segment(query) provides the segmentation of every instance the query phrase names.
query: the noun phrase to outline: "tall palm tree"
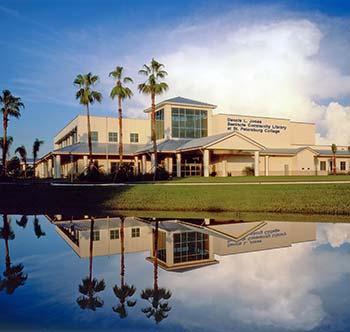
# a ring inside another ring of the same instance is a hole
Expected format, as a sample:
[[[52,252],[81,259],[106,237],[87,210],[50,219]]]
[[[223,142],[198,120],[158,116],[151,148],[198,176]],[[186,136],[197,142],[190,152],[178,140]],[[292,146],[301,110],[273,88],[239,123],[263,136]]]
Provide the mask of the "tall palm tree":
[[[24,145],[22,145],[18,147],[17,148],[14,152],[19,154],[21,158],[23,163],[24,163],[24,176],[26,179],[27,169],[27,153],[26,149]]]
[[[7,132],[9,117],[10,116],[17,118],[21,116],[21,108],[24,108],[24,104],[21,102],[21,98],[13,96],[9,90],[3,90],[2,95],[0,95],[0,105],[2,105],[1,111],[3,114],[3,146],[7,147]],[[3,167],[2,170],[2,175],[6,176],[6,163],[7,151],[3,149],[2,158]]]
[[[20,221],[16,220],[17,225],[23,228],[26,228],[27,222],[28,224],[28,219],[26,215],[22,215]]]
[[[171,291],[164,288],[160,288],[158,285],[158,225],[159,221],[157,219],[155,228],[153,231],[154,242],[153,251],[153,273],[154,283],[153,288],[147,288],[143,291],[142,289],[141,298],[148,301],[150,305],[142,309],[142,312],[145,313],[147,318],[154,317],[156,324],[160,323],[164,319],[168,317],[167,311],[168,313],[171,309],[167,301],[172,295]]]
[[[22,264],[12,265],[11,262],[9,250],[9,246],[8,241],[14,239],[15,235],[12,229],[10,224],[11,222],[8,217],[7,214],[3,214],[3,226],[0,230],[0,238],[3,238],[5,241],[5,248],[6,264],[5,262],[6,267],[3,273],[4,279],[0,278],[0,291],[6,289],[6,294],[12,294],[18,287],[23,286],[28,276],[23,274],[23,268],[24,268]]]
[[[37,137],[33,144],[33,173],[34,179],[36,174],[35,172],[36,168],[36,161],[40,147],[44,142],[43,140],[39,140]]]
[[[121,280],[120,287],[116,284],[113,288],[114,294],[119,300],[119,304],[112,308],[114,312],[118,313],[120,318],[122,319],[127,317],[127,313],[125,301],[128,307],[132,307],[136,305],[136,300],[127,299],[133,296],[136,291],[135,285],[129,285],[124,281],[125,273],[125,262],[124,264],[125,246],[124,227],[125,217],[121,217],[120,239],[121,251],[121,266],[120,270]]]
[[[34,226],[34,232],[37,237],[38,238],[39,238],[46,235],[46,233],[42,231],[41,226],[39,222],[39,218],[38,220],[37,216],[34,216],[33,224]]]
[[[102,95],[100,92],[90,89],[98,83],[99,77],[90,72],[84,75],[78,74],[74,81],[74,85],[80,89],[76,93],[76,99],[79,99],[79,103],[86,106],[87,120],[88,137],[89,159],[89,168],[91,171],[94,165],[92,154],[91,128],[90,122],[90,118],[89,105],[94,103],[96,101],[100,103],[102,100]]]
[[[156,131],[155,108],[155,96],[161,94],[167,90],[169,86],[164,82],[159,81],[167,76],[167,73],[164,69],[164,65],[158,62],[153,58],[149,66],[145,64],[143,65],[143,69],[139,70],[139,74],[147,76],[147,80],[143,83],[139,84],[138,87],[139,92],[147,95],[151,95],[151,137],[153,144],[153,151],[155,160],[154,171],[153,179],[155,180],[157,175],[157,152]]]
[[[333,156],[333,160],[332,167],[333,175],[336,175],[336,158],[337,148],[336,144],[332,144],[331,147],[332,152]]]
[[[82,279],[82,283],[79,287],[79,292],[83,295],[78,297],[76,301],[81,309],[86,309],[94,311],[98,308],[102,307],[104,303],[100,297],[95,295],[95,294],[104,290],[105,286],[104,278],[100,281],[93,277],[93,273],[92,269],[93,263],[93,245],[94,223],[94,218],[91,218],[90,229],[90,241],[89,264],[89,275]]]
[[[123,77],[123,67],[117,66],[115,70],[109,73],[109,77],[113,77],[116,81],[116,84],[111,91],[110,95],[113,101],[115,97],[118,97],[118,108],[119,130],[119,152],[120,166],[122,165],[123,157],[123,146],[122,123],[122,109],[121,104],[124,99],[129,98],[133,95],[132,91],[127,87],[122,84],[133,83],[133,80],[129,77]]]
[[[13,138],[11,136],[7,136],[7,138],[5,139],[2,137],[0,137],[0,147],[2,150],[2,154],[6,156],[5,159],[9,156],[9,152],[10,146],[11,146],[13,142]],[[2,171],[2,175],[4,175],[4,169],[5,165],[3,161]],[[5,162],[6,164],[6,159]]]

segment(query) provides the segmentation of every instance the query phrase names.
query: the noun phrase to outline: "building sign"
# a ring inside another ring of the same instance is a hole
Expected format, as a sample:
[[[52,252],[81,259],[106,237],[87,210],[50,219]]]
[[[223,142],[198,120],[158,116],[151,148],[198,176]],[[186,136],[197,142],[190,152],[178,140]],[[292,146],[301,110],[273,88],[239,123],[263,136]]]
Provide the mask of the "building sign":
[[[227,117],[227,130],[230,131],[254,132],[261,133],[278,134],[282,132],[287,130],[287,125],[280,125],[268,123],[267,124],[266,120],[260,119],[253,119],[235,118]]]

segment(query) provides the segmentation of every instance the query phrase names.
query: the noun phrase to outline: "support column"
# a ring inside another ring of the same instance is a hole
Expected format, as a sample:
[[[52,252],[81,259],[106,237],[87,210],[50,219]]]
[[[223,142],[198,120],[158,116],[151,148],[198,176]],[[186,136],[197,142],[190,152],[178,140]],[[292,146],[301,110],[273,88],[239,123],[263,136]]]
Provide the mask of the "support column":
[[[85,176],[87,174],[88,162],[88,156],[84,155],[83,158],[83,164],[84,172]]]
[[[176,156],[177,173],[176,175],[177,177],[181,177],[181,153],[177,153]]]
[[[151,172],[152,174],[155,173],[156,163],[155,159],[155,155],[153,152],[151,155]]]
[[[269,176],[269,156],[265,156],[265,176]]]
[[[44,172],[43,176],[44,178],[48,178],[48,161],[46,160],[44,161],[43,162],[43,166],[44,170],[43,174]]]
[[[205,149],[203,153],[203,163],[204,177],[209,177],[209,150]]]
[[[168,171],[167,169],[169,175],[172,176],[173,172],[173,161],[172,157],[168,157],[168,163],[167,161],[168,169]]]
[[[53,177],[53,161],[51,157],[48,159],[48,177]]]
[[[138,156],[135,156],[134,159],[134,172],[136,176],[139,174],[139,165]]]
[[[145,175],[146,173],[146,155],[142,155],[142,175]]]
[[[223,160],[222,163],[222,176],[227,177],[227,160]]]
[[[255,151],[254,154],[254,172],[255,176],[259,176],[259,151]]]
[[[61,178],[61,157],[60,155],[56,155],[55,157],[54,174],[54,178]]]

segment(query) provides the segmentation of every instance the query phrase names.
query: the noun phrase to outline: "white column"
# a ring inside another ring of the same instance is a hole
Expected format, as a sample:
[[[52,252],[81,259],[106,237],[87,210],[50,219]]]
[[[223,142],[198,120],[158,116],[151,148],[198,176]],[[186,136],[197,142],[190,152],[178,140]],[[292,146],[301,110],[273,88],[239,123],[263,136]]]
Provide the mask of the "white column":
[[[255,151],[254,154],[254,172],[255,176],[259,176],[259,151]]]
[[[177,153],[176,156],[177,173],[176,177],[177,175],[177,177],[181,177],[181,153]]]
[[[138,156],[135,156],[134,159],[134,169],[135,175],[138,175],[139,173],[139,165]]]
[[[153,174],[155,171],[156,166],[155,155],[153,152],[151,155],[151,173]]]
[[[265,156],[265,176],[269,176],[269,156]]]
[[[48,177],[48,160],[44,160],[46,161],[43,161],[44,170],[44,174],[43,177],[46,178]]]
[[[51,156],[48,160],[48,177],[53,177],[53,165]]]
[[[146,173],[146,155],[142,155],[142,175],[145,175]]]
[[[54,174],[54,178],[61,178],[61,157],[60,155],[56,155],[55,157]]]
[[[203,163],[204,177],[209,177],[209,150],[205,149],[203,153]]]
[[[83,158],[83,162],[84,172],[85,176],[87,174],[88,162],[88,156],[84,155]]]
[[[167,167],[168,165],[168,170],[167,170],[170,176],[172,175],[173,171],[173,161],[172,157],[170,157],[168,158]]]
[[[227,177],[227,160],[223,160],[222,163],[222,176]]]

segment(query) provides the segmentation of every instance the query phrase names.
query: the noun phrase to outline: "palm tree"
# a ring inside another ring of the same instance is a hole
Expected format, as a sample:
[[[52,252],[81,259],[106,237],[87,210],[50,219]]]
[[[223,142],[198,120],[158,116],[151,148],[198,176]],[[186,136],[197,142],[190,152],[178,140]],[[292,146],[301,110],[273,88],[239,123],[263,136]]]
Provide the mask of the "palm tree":
[[[114,294],[119,300],[119,304],[112,308],[114,312],[118,313],[120,318],[122,319],[127,317],[127,312],[125,304],[126,301],[127,307],[132,307],[136,305],[136,300],[127,300],[128,298],[133,296],[136,291],[134,285],[129,286],[124,280],[125,272],[125,266],[124,262],[125,248],[124,227],[125,217],[121,217],[120,239],[121,247],[121,283],[119,288],[117,284],[113,287]]]
[[[10,146],[11,146],[13,142],[13,138],[11,136],[7,136],[7,138],[5,139],[2,137],[0,137],[0,147],[2,150],[2,154],[6,156],[5,158],[5,160],[8,155],[9,157],[9,152]],[[4,159],[3,158],[2,169],[2,175],[6,174],[5,173],[4,169],[5,165],[4,163]],[[6,164],[6,159],[5,162]]]
[[[10,257],[8,241],[14,239],[15,235],[12,229],[10,224],[11,222],[8,217],[7,214],[3,214],[3,226],[0,230],[0,238],[4,238],[5,242],[6,269],[3,273],[4,279],[0,278],[0,291],[6,289],[6,294],[12,294],[19,286],[23,286],[28,276],[23,274],[23,268],[24,268],[22,264],[12,265]]]
[[[336,158],[337,148],[336,144],[332,144],[331,147],[332,152],[333,156],[333,164],[332,162],[333,175],[336,175]]]
[[[154,278],[154,283],[153,288],[147,288],[143,291],[142,289],[141,298],[148,301],[150,305],[147,307],[142,309],[142,312],[145,313],[147,318],[154,317],[156,324],[160,323],[164,319],[168,317],[167,311],[168,313],[171,309],[167,301],[172,295],[171,291],[164,288],[159,288],[158,283],[158,222],[157,220],[155,230],[153,230],[154,241],[153,254],[153,262],[154,266],[153,270]]]
[[[21,147],[17,147],[16,151],[14,152],[19,154],[21,158],[23,163],[24,163],[24,176],[26,179],[27,167],[27,153],[26,149],[24,145],[19,146]]]
[[[74,81],[74,85],[80,89],[76,93],[76,99],[79,99],[79,103],[86,106],[87,120],[88,137],[89,159],[89,169],[91,170],[94,166],[92,154],[91,128],[90,121],[89,105],[94,103],[96,101],[100,103],[102,99],[102,95],[100,92],[90,89],[98,83],[99,77],[98,77],[90,72],[84,75],[78,74]]]
[[[20,221],[16,220],[17,225],[23,228],[26,228],[27,222],[28,224],[28,219],[26,215],[22,215]]]
[[[105,283],[103,279],[100,281],[93,277],[92,267],[93,265],[93,245],[94,223],[94,218],[91,218],[90,231],[90,239],[89,272],[89,276],[82,279],[82,283],[79,287],[79,292],[83,295],[78,297],[76,301],[81,309],[86,309],[94,311],[98,308],[102,307],[104,303],[102,299],[98,296],[95,296],[95,294],[104,290],[105,288]]]
[[[164,65],[158,62],[154,59],[152,59],[150,66],[144,64],[142,69],[139,72],[139,74],[147,76],[146,82],[139,84],[138,87],[139,92],[144,94],[151,95],[151,138],[153,143],[153,147],[155,163],[154,168],[153,178],[155,181],[157,174],[157,154],[156,131],[155,108],[155,96],[163,93],[168,89],[168,85],[164,82],[160,82],[159,80],[165,78],[166,75],[167,77],[167,73],[164,69]]]
[[[40,147],[44,142],[43,140],[39,140],[37,137],[33,144],[33,175],[35,179],[36,173],[35,174],[36,165],[36,161]]]
[[[128,83],[133,83],[133,81],[130,77],[126,77],[122,78],[123,74],[123,67],[117,66],[115,70],[109,73],[109,77],[113,77],[116,81],[116,84],[111,91],[110,95],[113,101],[115,97],[118,97],[118,107],[119,129],[119,152],[120,166],[122,165],[123,157],[123,145],[122,124],[122,112],[121,103],[124,99],[129,98],[133,95],[132,91],[127,87],[122,85]]]
[[[0,105],[4,105],[2,106],[1,111],[3,114],[3,146],[7,147],[7,130],[8,126],[9,116],[12,116],[16,118],[20,117],[21,113],[20,114],[21,108],[24,108],[24,104],[21,102],[21,98],[13,96],[9,90],[3,90],[2,95],[0,95]],[[3,149],[2,158],[2,162],[3,166],[2,171],[2,175],[6,176],[6,163],[7,151]]]
[[[38,239],[39,238],[42,236],[45,236],[46,234],[46,233],[42,231],[41,226],[39,223],[39,218],[38,220],[37,216],[34,216],[33,224],[34,226],[34,232]]]

